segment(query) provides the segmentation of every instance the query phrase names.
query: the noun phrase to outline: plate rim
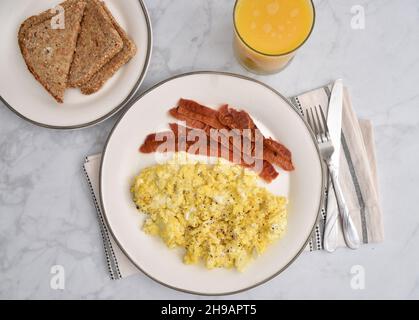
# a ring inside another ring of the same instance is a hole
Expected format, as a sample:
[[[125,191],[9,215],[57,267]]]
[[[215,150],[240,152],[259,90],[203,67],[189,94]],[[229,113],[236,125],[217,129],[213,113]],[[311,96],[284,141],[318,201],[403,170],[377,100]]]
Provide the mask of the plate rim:
[[[262,86],[270,90],[284,100],[293,111],[300,117],[307,129],[311,137],[316,149],[320,165],[321,179],[321,191],[325,186],[325,178],[324,176],[325,170],[322,164],[321,156],[317,141],[305,118],[300,115],[296,107],[294,107],[288,99],[272,87],[258,80],[239,74],[228,72],[203,70],[205,71],[194,71],[179,74],[168,78],[155,84],[131,101],[129,106],[127,106],[114,125],[107,138],[103,150],[100,163],[99,178],[99,200],[105,223],[116,244],[122,252],[137,269],[149,278],[161,285],[177,291],[194,295],[209,296],[221,296],[232,295],[247,291],[266,283],[276,277],[288,268],[300,255],[303,252],[310,240],[311,236],[315,229],[321,215],[323,200],[323,192],[320,193],[321,197],[317,211],[316,219],[309,235],[301,248],[293,258],[279,270],[272,275],[263,280],[242,289],[227,292],[217,293],[208,293],[184,289],[173,286],[163,282],[150,275],[141,268],[137,264],[125,250],[116,236],[109,223],[103,203],[102,190],[103,165],[107,150],[108,144],[120,122],[131,108],[141,99],[149,93],[168,82],[179,78],[203,74],[221,75],[226,76],[233,77],[253,82]]]
[[[129,104],[143,82],[147,72],[150,64],[153,44],[153,38],[151,20],[146,6],[145,5],[143,0],[138,0],[145,17],[147,28],[148,39],[147,48],[146,58],[145,62],[144,67],[137,81],[130,92],[124,100],[109,112],[103,116],[99,118],[85,123],[74,125],[66,126],[52,125],[33,120],[25,116],[18,111],[13,107],[0,95],[0,101],[11,111],[19,117],[24,120],[34,125],[45,128],[49,129],[60,130],[73,130],[87,128],[91,127],[104,121],[110,118],[116,114]]]

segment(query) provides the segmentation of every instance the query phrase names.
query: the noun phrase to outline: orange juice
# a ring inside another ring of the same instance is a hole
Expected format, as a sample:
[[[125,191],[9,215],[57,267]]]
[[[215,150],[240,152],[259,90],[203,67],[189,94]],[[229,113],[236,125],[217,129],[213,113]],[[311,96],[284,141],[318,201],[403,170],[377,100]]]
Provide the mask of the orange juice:
[[[311,0],[237,0],[234,12],[234,21],[236,33],[235,40],[235,51],[239,60],[244,66],[252,71],[265,74],[277,72],[287,65],[293,57],[297,49],[304,43],[311,33],[314,23],[315,12],[313,4]]]

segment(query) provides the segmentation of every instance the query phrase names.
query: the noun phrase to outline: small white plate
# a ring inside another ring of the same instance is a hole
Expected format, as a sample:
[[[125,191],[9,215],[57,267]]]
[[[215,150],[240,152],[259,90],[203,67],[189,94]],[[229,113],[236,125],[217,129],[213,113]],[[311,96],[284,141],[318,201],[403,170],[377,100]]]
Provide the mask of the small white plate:
[[[117,20],[137,45],[138,51],[135,57],[109,80],[101,90],[90,96],[84,95],[77,89],[68,89],[65,94],[64,103],[59,105],[32,75],[28,70],[19,48],[17,37],[20,26],[26,18],[44,11],[64,1],[61,0],[43,1],[24,0],[0,1],[0,28],[2,32],[2,41],[0,53],[0,99],[14,112],[26,120],[44,127],[58,129],[75,129],[90,126],[105,120],[123,108],[140,86],[147,70],[150,58],[152,46],[152,37],[150,20],[145,6],[142,0],[105,0],[106,4]]]
[[[145,93],[128,109],[115,126],[108,139],[102,160],[100,178],[101,201],[108,225],[119,246],[136,266],[146,274],[157,281],[172,288],[188,292],[212,295],[235,293],[258,285],[274,277],[287,267],[299,254],[304,248],[310,236],[317,219],[320,208],[322,184],[322,168],[317,145],[311,132],[302,118],[286,99],[277,92],[261,83],[238,75],[210,72],[200,72],[179,76],[160,83]],[[289,216],[287,233],[282,239],[271,245],[263,255],[252,261],[243,273],[233,270],[208,270],[202,265],[185,265],[182,261],[182,250],[169,250],[159,238],[147,235],[141,229],[145,215],[138,212],[131,198],[130,187],[133,177],[137,175],[141,169],[156,163],[155,154],[147,155],[139,153],[138,149],[147,135],[164,129],[168,123],[175,121],[167,113],[168,109],[174,106],[181,97],[195,100],[209,106],[217,107],[226,103],[249,112],[265,135],[270,136],[282,142],[291,150],[296,170],[290,173],[279,170],[280,175],[274,182],[265,186],[273,193],[287,196],[289,200]]]

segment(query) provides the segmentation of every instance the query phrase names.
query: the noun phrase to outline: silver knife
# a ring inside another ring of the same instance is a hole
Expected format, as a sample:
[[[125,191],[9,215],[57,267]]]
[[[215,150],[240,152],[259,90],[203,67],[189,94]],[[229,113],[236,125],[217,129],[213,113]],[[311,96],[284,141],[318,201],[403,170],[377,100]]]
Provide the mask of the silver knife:
[[[337,246],[338,226],[338,212],[342,219],[342,229],[347,246],[352,249],[359,248],[359,237],[354,224],[349,214],[349,211],[345,202],[343,193],[340,187],[339,180],[339,170],[341,141],[342,119],[343,97],[343,84],[341,79],[334,82],[328,109],[327,123],[334,148],[334,152],[331,158],[331,164],[330,173],[336,198],[332,196],[332,183],[329,182],[327,210],[323,248],[329,252],[334,252]]]

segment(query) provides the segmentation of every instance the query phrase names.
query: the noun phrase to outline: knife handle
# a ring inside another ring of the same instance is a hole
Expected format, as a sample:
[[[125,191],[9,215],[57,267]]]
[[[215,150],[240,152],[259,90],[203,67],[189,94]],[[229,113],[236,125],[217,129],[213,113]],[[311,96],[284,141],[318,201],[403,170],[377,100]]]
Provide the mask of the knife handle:
[[[346,243],[349,248],[353,249],[357,249],[360,244],[360,240],[355,226],[349,214],[349,211],[345,201],[343,193],[340,185],[337,171],[335,167],[329,162],[327,164],[328,166],[336,197],[339,212],[342,219],[342,226],[344,238]]]

